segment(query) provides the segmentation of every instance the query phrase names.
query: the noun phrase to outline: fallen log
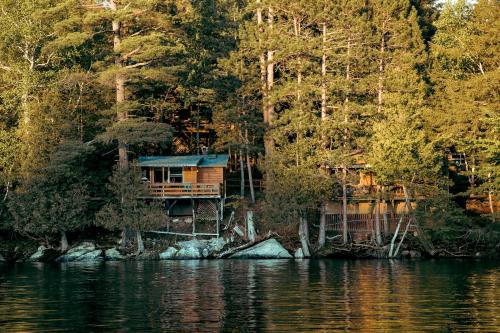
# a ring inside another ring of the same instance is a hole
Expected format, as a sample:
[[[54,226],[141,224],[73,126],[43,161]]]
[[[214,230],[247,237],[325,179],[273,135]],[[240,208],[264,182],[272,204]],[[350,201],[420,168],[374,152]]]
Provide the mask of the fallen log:
[[[219,254],[217,257],[219,259],[227,258],[228,257],[235,253],[243,250],[253,246],[266,240],[271,238],[277,234],[269,232],[267,235],[254,241],[251,241],[239,246],[231,248]]]

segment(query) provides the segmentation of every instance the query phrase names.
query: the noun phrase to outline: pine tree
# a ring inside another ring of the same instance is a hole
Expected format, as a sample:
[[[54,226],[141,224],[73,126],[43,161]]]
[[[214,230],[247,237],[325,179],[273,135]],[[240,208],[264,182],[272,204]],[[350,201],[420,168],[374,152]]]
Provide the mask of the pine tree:
[[[96,3],[90,1],[84,4],[87,12],[82,23],[87,29],[88,38],[104,38],[108,43],[100,46],[105,50],[94,68],[99,72],[101,82],[112,82],[112,89],[115,94],[114,102],[111,110],[114,114],[114,121],[110,123],[105,133],[99,137],[102,141],[118,141],[119,163],[122,169],[128,167],[128,146],[148,142],[165,142],[169,137],[170,129],[167,125],[148,121],[148,111],[140,97],[142,89],[147,88],[147,84],[153,84],[171,80],[172,73],[175,68],[176,63],[172,63],[172,57],[180,55],[185,50],[175,33],[180,33],[173,25],[172,18],[169,14],[170,4],[164,1],[131,1],[125,4],[113,0]]]
[[[143,182],[139,168],[133,165],[132,168],[123,169],[118,164],[109,180],[108,189],[112,195],[108,203],[105,204],[97,214],[97,223],[105,227],[110,230],[136,230],[137,254],[141,254],[145,250],[141,232],[145,231],[149,231],[165,225],[167,217],[160,204],[154,202],[148,203],[142,198],[148,194],[147,184]],[[123,241],[122,237],[122,246],[126,245]]]

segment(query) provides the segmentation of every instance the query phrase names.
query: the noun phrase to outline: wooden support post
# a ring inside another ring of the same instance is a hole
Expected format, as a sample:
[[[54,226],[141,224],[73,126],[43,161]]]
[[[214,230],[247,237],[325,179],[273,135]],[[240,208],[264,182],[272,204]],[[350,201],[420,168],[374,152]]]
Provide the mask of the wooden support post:
[[[192,233],[194,236],[195,232],[195,220],[196,216],[195,211],[195,202],[192,198],[191,200],[192,208],[192,219],[193,217],[192,226]]]
[[[217,207],[217,201],[215,201],[216,209],[216,230],[217,238],[219,238],[219,232],[220,226],[219,213]]]
[[[224,216],[224,200],[222,197],[220,204],[220,219],[222,223]]]

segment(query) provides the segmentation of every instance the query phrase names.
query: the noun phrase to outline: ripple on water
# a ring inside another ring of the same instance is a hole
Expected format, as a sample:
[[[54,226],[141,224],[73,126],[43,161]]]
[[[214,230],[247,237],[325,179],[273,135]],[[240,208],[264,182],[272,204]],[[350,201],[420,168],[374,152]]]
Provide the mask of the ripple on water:
[[[295,261],[291,260],[225,260],[221,261],[181,261],[46,265],[42,264],[6,265],[0,266],[0,332],[116,331],[207,332],[251,332],[258,331],[281,332],[351,331],[362,332],[500,332],[500,266],[499,262],[475,261],[456,261],[314,260]]]

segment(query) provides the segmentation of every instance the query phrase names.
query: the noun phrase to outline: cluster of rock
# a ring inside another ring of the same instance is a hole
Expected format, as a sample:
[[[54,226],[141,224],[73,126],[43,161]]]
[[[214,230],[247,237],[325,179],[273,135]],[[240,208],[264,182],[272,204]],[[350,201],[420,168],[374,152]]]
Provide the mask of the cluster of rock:
[[[198,259],[217,258],[230,241],[221,237],[204,240],[195,239],[187,241],[180,241],[159,254],[149,253],[139,256],[126,256],[119,252],[116,248],[104,249],[99,248],[94,244],[90,242],[84,242],[70,249],[65,253],[61,254],[58,250],[41,246],[26,260],[30,262],[45,262],[54,261],[62,263],[75,262],[88,262],[111,261],[131,259],[141,260],[148,259],[173,260]],[[227,258],[238,259],[290,259],[295,258],[275,239],[268,239],[231,254]],[[297,251],[294,257],[302,258],[301,251]],[[0,261],[5,260],[0,255]]]
[[[32,262],[46,262],[50,261],[63,262],[92,262],[106,260],[110,261],[115,260],[122,260],[126,258],[115,248],[104,250],[96,248],[95,244],[88,242],[84,242],[79,245],[70,249],[65,253],[61,255],[57,250],[45,247],[46,246],[40,246],[34,254],[29,257],[27,261]]]
[[[227,243],[222,237],[217,239],[203,240],[193,240],[176,243],[176,247],[170,247],[165,251],[159,254],[159,258],[163,260],[174,259],[197,259],[212,258],[217,256]],[[290,259],[294,257],[275,239],[269,239],[232,254],[228,258],[235,259]]]

